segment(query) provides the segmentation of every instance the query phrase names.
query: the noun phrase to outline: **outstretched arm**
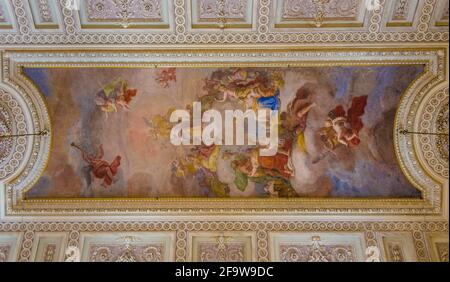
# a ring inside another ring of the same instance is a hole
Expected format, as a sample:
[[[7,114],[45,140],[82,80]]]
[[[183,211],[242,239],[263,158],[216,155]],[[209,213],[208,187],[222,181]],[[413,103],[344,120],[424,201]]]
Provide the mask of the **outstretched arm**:
[[[84,150],[79,147],[79,146],[72,142],[71,145],[73,147],[77,149],[81,152],[83,160],[87,162],[89,165],[91,162],[91,160],[88,154],[86,154]]]
[[[300,111],[299,111],[297,115],[300,117],[303,116],[309,112],[312,108],[316,106],[316,103],[313,103],[309,105]]]
[[[101,143],[98,148],[97,154],[96,157],[98,159],[102,159],[104,155],[103,145]]]

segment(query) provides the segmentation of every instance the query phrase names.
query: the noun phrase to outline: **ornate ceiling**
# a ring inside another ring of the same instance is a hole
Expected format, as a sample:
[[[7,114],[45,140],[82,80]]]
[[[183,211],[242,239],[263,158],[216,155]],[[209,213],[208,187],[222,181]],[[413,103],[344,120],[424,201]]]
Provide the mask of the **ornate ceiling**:
[[[448,132],[448,2],[444,0],[394,0],[390,1],[328,0],[94,0],[79,1],[58,0],[0,0],[0,133],[5,134],[23,134],[48,130],[48,135],[0,140],[0,260],[42,261],[81,260],[91,261],[131,259],[145,261],[225,261],[300,261],[317,259],[306,255],[319,248],[323,260],[370,261],[375,245],[379,260],[388,261],[429,261],[448,260],[448,136],[426,136],[401,134],[401,130],[416,132]],[[26,199],[25,193],[41,176],[51,151],[51,118],[45,101],[38,89],[23,73],[23,68],[81,67],[125,68],[195,67],[207,65],[212,66],[322,67],[351,66],[420,65],[426,69],[404,92],[395,117],[394,136],[395,151],[399,166],[406,177],[421,193],[422,199],[236,199],[232,200],[210,199]]]
[[[400,0],[386,1],[340,0],[280,0],[276,1],[264,0],[218,0],[137,0],[133,1],[93,0],[80,1],[60,0],[55,1],[45,0],[32,1],[16,0],[12,1],[2,0],[0,4],[0,45],[60,45],[129,44],[149,46],[172,44],[247,44],[262,43],[266,44],[283,43],[308,44],[412,42],[444,42],[448,40],[448,3],[444,0]]]

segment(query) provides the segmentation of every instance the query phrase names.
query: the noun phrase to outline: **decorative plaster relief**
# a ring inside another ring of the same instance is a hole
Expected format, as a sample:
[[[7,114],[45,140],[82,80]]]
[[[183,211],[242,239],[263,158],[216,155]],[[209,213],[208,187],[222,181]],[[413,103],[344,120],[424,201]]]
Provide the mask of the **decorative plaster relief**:
[[[199,20],[217,20],[223,18],[229,20],[244,20],[247,13],[247,0],[202,0],[196,1],[199,13],[198,16]]]
[[[22,237],[20,232],[0,232],[0,262],[9,262],[16,261],[17,255],[19,249],[19,245]]]
[[[18,93],[14,93],[8,89],[0,87],[0,134],[4,135],[13,134],[26,134],[28,126],[27,125],[25,116],[20,101],[17,99]],[[27,144],[26,137],[19,137],[14,139],[8,138],[0,139],[0,180],[4,179],[15,172],[19,165],[24,161]]]
[[[409,0],[397,0],[394,6],[394,11],[391,19],[394,20],[406,20],[408,15],[408,12],[411,7],[411,1]]]
[[[436,243],[437,254],[438,254],[440,262],[449,262],[449,243]]]
[[[449,236],[448,232],[446,233],[431,233],[427,234],[427,240],[428,246],[430,250],[431,256],[432,261],[439,262],[448,262],[449,260]]]
[[[447,20],[448,22],[449,18],[449,4],[447,1],[446,6],[443,11],[441,18],[441,20]]]
[[[136,244],[132,245],[131,242],[125,241],[122,245],[104,244],[95,244],[89,246],[89,261],[92,262],[159,262],[163,260],[162,254],[164,250],[164,246],[156,244]]]
[[[0,103],[0,136],[5,135],[11,135],[13,131],[13,123],[12,119],[11,114],[8,109],[8,107],[2,103]],[[0,139],[0,164],[3,164],[7,159],[10,155],[11,152],[13,148],[13,139],[11,138],[2,138],[4,139]],[[1,168],[4,165],[0,165]]]
[[[136,232],[127,234],[117,233],[87,233],[81,235],[81,261],[98,262],[152,262],[173,261],[174,257],[174,251],[172,242],[176,239],[173,233],[145,233]]]
[[[60,24],[60,15],[57,1],[51,0],[28,0],[28,2],[32,18],[30,21],[34,23],[35,30],[42,30],[56,32],[61,31],[59,30]]]
[[[188,29],[189,20],[187,16],[192,15],[191,24],[201,26],[207,22],[195,23],[198,18],[194,16],[196,9],[190,0],[160,1],[164,21],[150,22],[136,22],[133,18],[147,10],[155,11],[148,6],[130,15],[131,8],[122,10],[114,8],[119,14],[112,12],[105,16],[118,19],[113,21],[102,21],[103,8],[92,8],[93,19],[89,21],[86,8],[82,7],[79,12],[64,8],[67,0],[60,0],[58,26],[64,27],[63,31],[50,33],[46,31],[32,32],[29,26],[30,21],[21,1],[13,1],[15,6],[11,11],[12,22],[18,22],[19,32],[8,29],[0,29],[6,35],[0,37],[0,45],[21,44],[56,44],[60,45],[99,44],[133,44],[137,45],[160,44],[233,44],[239,43],[254,44],[270,43],[289,44],[313,44],[346,43],[353,44],[357,42],[373,43],[388,42],[447,42],[449,32],[441,26],[448,25],[448,20],[441,21],[445,16],[441,12],[445,10],[439,6],[447,0],[422,1],[417,12],[416,21],[413,27],[402,27],[391,29],[387,32],[381,31],[381,23],[390,19],[386,6],[394,1],[381,1],[381,8],[370,12],[356,0],[344,0],[316,1],[319,8],[313,8],[314,0],[287,0],[286,4],[282,1],[248,1],[246,20],[234,23],[233,21],[217,22],[204,28],[210,29],[207,33],[198,34],[195,29]],[[287,7],[286,16],[298,13],[303,10],[296,8],[296,1],[307,1],[309,7],[309,20],[282,19],[283,4]],[[116,7],[113,0],[104,0],[99,4],[108,3]],[[151,28],[153,32],[135,30],[139,28]],[[133,22],[126,31],[120,23],[128,27],[128,20]],[[133,0],[134,4],[140,6],[141,1]],[[230,28],[225,35],[222,28]],[[320,26],[322,30],[316,31],[315,26]],[[359,5],[355,16],[355,5]],[[173,23],[174,30],[168,30]],[[122,29],[120,33],[115,32],[118,28]],[[94,21],[95,17],[102,22]],[[167,4],[167,11],[163,6]]]
[[[48,0],[38,0],[39,7],[40,13],[40,18],[42,22],[51,22],[53,21],[53,17]]]
[[[64,253],[68,238],[68,234],[64,232],[37,232],[34,237],[31,258],[32,261],[41,262],[60,262],[64,261]]]
[[[0,262],[7,262],[9,257],[10,257],[11,246],[6,244],[0,244]]]
[[[213,29],[216,28],[251,28],[253,24],[253,5],[255,5],[253,1],[243,0],[190,0],[191,18],[192,29],[203,28]]]
[[[445,134],[443,135],[426,135],[416,136],[416,140],[417,144],[420,144],[421,150],[420,150],[424,161],[432,172],[440,177],[448,179],[449,175],[448,143],[449,137],[448,138],[449,128],[448,122],[449,114],[448,105],[449,97],[448,84],[431,93],[423,102],[423,110],[421,115],[416,119],[419,126],[419,132]]]
[[[243,262],[254,261],[255,257],[252,255],[255,251],[255,233],[229,233],[189,233],[190,259],[191,261],[204,262],[225,262],[229,261],[234,262]]]
[[[172,21],[168,16],[172,14],[169,10],[173,1],[149,0],[87,0],[80,3],[80,11],[76,13],[79,17],[80,25],[82,29],[115,29],[119,28],[124,30],[128,29],[160,29],[166,31]]]
[[[393,1],[388,3],[388,17],[386,20],[386,27],[403,28],[412,28],[417,18],[418,12],[422,4],[421,4],[419,0],[399,0]]]
[[[412,234],[404,232],[406,233],[381,233],[377,234],[378,240],[380,243],[381,249],[384,255],[384,261],[393,262],[410,262],[417,261]]]
[[[226,220],[192,221],[186,218],[167,221],[153,221],[107,220],[104,216],[100,222],[93,219],[85,221],[73,221],[66,217],[63,221],[44,221],[0,222],[0,235],[14,233],[16,237],[25,232],[17,261],[31,261],[31,250],[35,236],[35,232],[67,232],[69,241],[65,260],[78,262],[77,255],[79,248],[89,242],[96,244],[124,244],[124,240],[116,240],[128,236],[137,236],[143,240],[135,243],[146,243],[150,244],[166,242],[167,234],[173,234],[168,241],[168,246],[172,246],[171,255],[168,260],[175,260],[180,262],[192,260],[192,235],[198,235],[202,237],[212,238],[211,242],[217,243],[217,238],[221,236],[228,237],[234,242],[248,242],[248,237],[252,237],[252,247],[243,249],[246,251],[251,249],[250,259],[243,259],[263,262],[274,260],[274,237],[285,236],[280,242],[295,244],[311,245],[311,237],[320,236],[322,244],[354,245],[358,261],[374,260],[379,256],[374,252],[379,248],[369,248],[383,245],[377,236],[378,232],[392,232],[408,233],[413,235],[415,253],[420,261],[430,261],[429,250],[432,245],[426,243],[426,234],[439,235],[442,239],[442,243],[448,242],[448,221],[416,221],[412,220],[404,221],[324,221],[316,220],[306,221],[274,220],[240,221],[235,217],[226,216]],[[84,262],[89,257],[86,250]]]
[[[437,0],[430,20],[430,29],[434,31],[439,30],[444,30],[448,31],[449,21],[449,2],[446,0]]]
[[[320,236],[313,236],[311,245],[307,246],[303,246],[287,244],[280,244],[280,257],[282,262],[355,262],[355,257],[353,247],[350,245],[322,245]]]
[[[9,7],[10,3],[6,2],[8,1],[3,1],[1,2],[0,3],[0,32],[6,32],[11,31],[11,30],[13,27],[12,23],[10,10]]]
[[[105,22],[114,21],[121,21],[124,19],[131,21],[162,21],[163,12],[162,9],[162,0],[87,0],[87,12],[89,21],[101,21]]]
[[[271,261],[294,262],[345,262],[364,261],[365,257],[363,249],[364,241],[362,234],[341,234],[321,233],[317,234],[311,233],[270,233],[269,238],[271,250]]]
[[[2,3],[0,3],[0,22],[4,23],[5,21],[6,23],[6,18],[3,6],[2,7]]]
[[[317,11],[317,7],[322,3],[324,7],[323,11],[325,19],[349,19],[354,20],[356,17],[360,8],[364,6],[361,5],[361,1],[355,0],[288,0],[284,0],[283,3],[282,18],[286,20],[296,19],[315,19]]]
[[[360,0],[346,0],[342,1],[332,0],[284,0],[274,3],[275,10],[275,28],[291,28],[318,27],[325,28],[354,27],[363,28],[367,11],[367,10]]]
[[[446,103],[442,104],[438,112],[438,115],[436,121],[436,128],[437,132],[445,133],[449,133],[449,105],[448,100]],[[436,138],[436,147],[439,153],[439,157],[443,162],[448,164],[449,158],[449,136],[441,135]]]

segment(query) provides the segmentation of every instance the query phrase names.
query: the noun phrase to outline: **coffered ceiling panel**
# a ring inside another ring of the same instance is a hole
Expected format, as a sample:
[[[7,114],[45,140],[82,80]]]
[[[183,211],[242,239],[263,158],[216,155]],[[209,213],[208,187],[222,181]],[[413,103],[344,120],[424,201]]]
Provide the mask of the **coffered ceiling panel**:
[[[319,44],[364,42],[377,44],[391,42],[448,42],[448,5],[446,0],[379,0],[375,1],[357,0],[186,0],[52,0],[0,0],[0,45],[40,44],[51,45],[113,44],[158,45],[172,44],[183,45],[216,44],[265,44],[269,43],[292,44]]]
[[[120,1],[108,0],[87,0],[80,2],[79,13],[80,27],[83,29],[167,29],[170,27],[169,18],[169,9],[172,5],[172,1],[151,0],[129,1],[124,0]]]
[[[315,0],[284,0],[273,2],[275,14],[275,28],[305,28],[309,29],[330,27],[328,28],[335,28],[364,27],[365,21],[369,13],[363,2],[358,0],[323,0],[319,1]]]
[[[12,13],[10,4],[6,2],[0,2],[0,32],[4,31],[5,30],[9,30],[13,29],[13,19],[12,17],[13,13]]]
[[[28,0],[30,6],[32,18],[34,24],[34,28],[39,30],[43,30],[60,29],[60,23],[61,21],[57,3],[56,1],[44,0]]]
[[[420,9],[423,3],[423,1],[419,7],[419,0],[399,0],[395,1],[391,1],[387,7],[388,9],[386,20],[386,27],[393,28],[404,28],[411,27],[417,23],[417,17],[419,14]]]
[[[447,1],[444,1],[437,3],[437,5],[432,22],[434,27],[440,27],[448,30],[449,22],[449,2]]]
[[[253,1],[243,0],[225,0],[221,1],[211,0],[190,0],[191,20],[191,25],[192,29],[248,29],[253,27],[254,11]]]

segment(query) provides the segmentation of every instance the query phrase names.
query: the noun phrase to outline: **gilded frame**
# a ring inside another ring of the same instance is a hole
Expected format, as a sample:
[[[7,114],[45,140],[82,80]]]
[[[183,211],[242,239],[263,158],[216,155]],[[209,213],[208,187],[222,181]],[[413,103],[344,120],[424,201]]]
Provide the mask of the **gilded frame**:
[[[177,49],[133,49],[129,50],[107,49],[66,49],[62,50],[46,49],[33,50],[29,49],[6,49],[1,54],[2,73],[0,86],[11,92],[20,102],[27,115],[27,123],[30,129],[50,129],[50,118],[47,113],[45,103],[37,89],[22,73],[22,67],[163,67],[168,66],[191,67],[218,66],[295,66],[299,67],[316,66],[418,64],[425,64],[425,72],[413,82],[402,96],[395,121],[394,139],[396,155],[400,167],[410,182],[422,192],[422,199],[338,199],[334,198],[318,199],[305,198],[275,199],[233,198],[229,199],[217,198],[157,198],[133,199],[129,198],[67,199],[23,199],[23,193],[37,181],[44,168],[52,142],[30,138],[26,155],[20,161],[20,167],[3,180],[4,184],[4,214],[12,216],[49,216],[54,215],[81,216],[106,215],[104,216],[153,215],[183,216],[188,215],[325,215],[329,214],[348,215],[442,216],[444,212],[445,186],[449,179],[436,174],[427,164],[419,152],[418,140],[410,136],[399,136],[397,129],[413,130],[417,127],[415,115],[409,111],[414,107],[419,107],[426,96],[437,89],[448,88],[448,48],[442,45],[434,47],[402,48],[394,47],[362,47],[308,48],[279,46],[256,49],[249,47],[231,48],[223,50],[217,48]]]

